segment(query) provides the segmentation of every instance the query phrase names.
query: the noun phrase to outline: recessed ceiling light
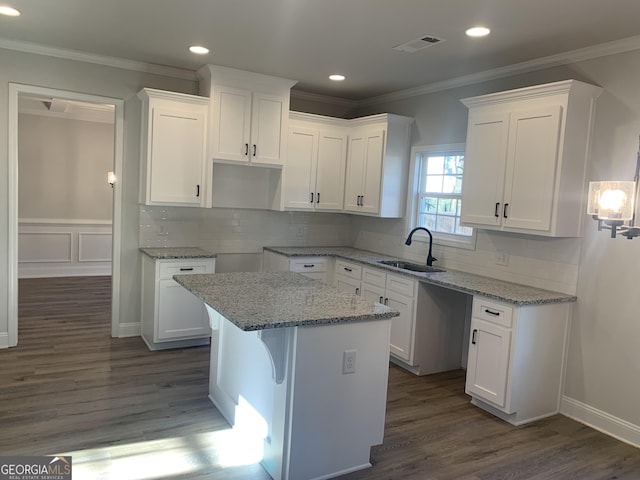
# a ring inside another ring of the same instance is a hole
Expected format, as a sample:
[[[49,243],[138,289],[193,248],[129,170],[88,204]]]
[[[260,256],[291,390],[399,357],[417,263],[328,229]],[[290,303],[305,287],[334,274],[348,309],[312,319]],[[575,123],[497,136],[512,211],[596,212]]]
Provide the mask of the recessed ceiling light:
[[[189,49],[192,53],[200,55],[205,55],[209,53],[209,49],[205,47],[196,45],[192,46],[190,46]]]
[[[485,27],[479,26],[475,27],[473,27],[466,30],[466,35],[472,37],[481,37],[486,36],[490,33],[490,29]]]
[[[333,74],[329,76],[329,79],[333,81],[344,81],[346,77],[344,75],[338,74]]]
[[[21,15],[19,11],[11,7],[7,6],[0,6],[0,13],[1,15],[10,16],[17,16]]]

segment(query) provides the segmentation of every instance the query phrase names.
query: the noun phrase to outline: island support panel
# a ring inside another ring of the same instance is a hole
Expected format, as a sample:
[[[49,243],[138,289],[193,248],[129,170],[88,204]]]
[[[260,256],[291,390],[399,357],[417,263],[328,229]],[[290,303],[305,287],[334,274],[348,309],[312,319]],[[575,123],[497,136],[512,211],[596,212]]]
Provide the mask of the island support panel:
[[[354,471],[370,467],[370,447],[383,442],[388,374],[389,343],[391,319],[387,319],[315,326],[288,327],[257,331],[243,331],[208,306],[213,331],[211,353],[210,398],[233,427],[260,436],[264,444],[263,466],[274,479],[295,480],[332,478]],[[356,351],[355,373],[343,373],[343,356],[345,351]]]

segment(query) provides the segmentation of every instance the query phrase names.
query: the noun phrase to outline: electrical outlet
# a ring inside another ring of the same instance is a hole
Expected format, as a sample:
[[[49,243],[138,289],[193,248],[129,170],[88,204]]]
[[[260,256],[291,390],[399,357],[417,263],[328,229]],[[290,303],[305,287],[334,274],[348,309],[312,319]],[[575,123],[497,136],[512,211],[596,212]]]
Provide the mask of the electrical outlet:
[[[296,236],[299,238],[301,238],[305,236],[305,228],[303,225],[299,225],[296,229]]]
[[[355,373],[356,365],[356,350],[348,350],[343,352],[343,366],[342,373],[345,374],[351,373]]]
[[[496,252],[495,260],[495,264],[503,266],[508,266],[509,260],[509,256],[508,252]]]

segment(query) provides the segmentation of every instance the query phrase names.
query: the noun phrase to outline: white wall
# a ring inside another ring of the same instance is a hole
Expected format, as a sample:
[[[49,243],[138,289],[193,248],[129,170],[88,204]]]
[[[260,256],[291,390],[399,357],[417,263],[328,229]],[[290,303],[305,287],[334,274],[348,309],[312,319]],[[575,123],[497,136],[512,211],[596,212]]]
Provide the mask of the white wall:
[[[110,124],[58,118],[29,114],[19,114],[19,218],[24,219],[77,219],[110,220],[112,216],[112,189],[106,181],[108,171],[114,171],[114,125]]]
[[[640,339],[640,297],[637,293],[637,272],[640,268],[640,240],[609,239],[607,233],[596,231],[595,222],[587,220],[583,239],[550,239],[494,232],[479,232],[476,252],[437,247],[435,253],[443,265],[578,295],[578,300],[573,309],[565,386],[564,412],[640,446],[640,356],[637,351]],[[604,87],[604,91],[598,100],[590,166],[590,179],[633,179],[640,125],[640,51],[636,50],[447,91],[360,109],[356,114],[370,114],[384,111],[416,117],[412,139],[414,145],[465,142],[466,111],[459,102],[460,98],[525,86],[573,78]],[[417,259],[426,257],[426,246],[403,247],[400,240],[407,233],[402,221],[358,219],[353,222],[356,246]],[[504,251],[510,254],[509,267],[494,265],[496,251]]]

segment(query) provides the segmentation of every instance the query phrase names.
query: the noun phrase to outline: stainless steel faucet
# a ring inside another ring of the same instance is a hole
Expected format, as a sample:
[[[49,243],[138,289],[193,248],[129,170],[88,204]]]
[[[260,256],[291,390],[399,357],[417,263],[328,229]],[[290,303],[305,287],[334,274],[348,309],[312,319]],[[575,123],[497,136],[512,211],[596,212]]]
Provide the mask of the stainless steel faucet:
[[[417,227],[412,230],[409,234],[405,242],[405,245],[411,245],[412,241],[412,237],[415,232],[419,230],[424,230],[429,236],[429,248],[426,263],[427,266],[432,266],[433,261],[437,261],[437,259],[432,256],[432,246],[433,238],[431,232],[427,229],[423,227]]]

